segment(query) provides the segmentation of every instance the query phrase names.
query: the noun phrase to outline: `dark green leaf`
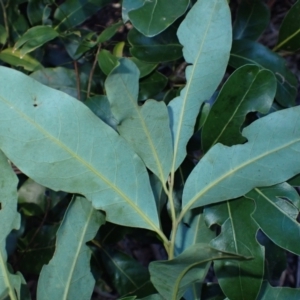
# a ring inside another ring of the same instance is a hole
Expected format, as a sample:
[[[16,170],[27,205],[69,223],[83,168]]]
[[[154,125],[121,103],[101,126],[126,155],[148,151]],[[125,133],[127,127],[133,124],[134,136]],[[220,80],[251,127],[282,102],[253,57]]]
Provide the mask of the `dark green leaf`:
[[[140,78],[142,78],[148,75],[156,68],[158,64],[152,63],[148,63],[138,59],[134,57],[130,58],[135,64],[138,68],[140,72]]]
[[[270,16],[270,12],[267,6],[263,2],[262,0],[252,0],[250,1],[246,0],[242,0],[239,6],[236,19],[233,28],[233,39],[245,39],[254,40],[258,39],[261,34],[267,26],[269,22]]]
[[[56,20],[56,25],[54,29],[65,30],[73,28],[83,22],[94,14],[100,9],[107,4],[111,2],[110,0],[67,0],[59,6],[56,10],[54,16],[55,22]]]
[[[119,28],[123,25],[123,22],[119,21],[119,22],[113,24],[108,27],[103,31],[101,33],[98,37],[97,39],[97,43],[102,43],[107,41],[113,37],[117,32]]]
[[[259,294],[258,300],[268,300],[272,299],[281,300],[285,299],[292,300],[299,300],[300,296],[300,289],[291,288],[285,287],[272,287],[268,282],[264,282],[261,289],[260,296]]]
[[[128,15],[131,22],[136,29],[146,36],[152,37],[160,33],[170,26],[174,21],[184,14],[189,4],[189,0],[178,0],[172,3],[164,0],[155,0],[151,1],[144,1],[143,5],[128,12]]]
[[[129,18],[128,13],[132,10],[137,9],[143,5],[144,4],[144,0],[123,0],[122,3],[122,14],[123,22],[125,23],[129,21]]]
[[[166,87],[168,80],[164,75],[158,72],[153,72],[153,73],[144,78],[140,81],[138,99],[141,101],[146,100],[155,96]]]
[[[21,58],[23,58],[25,54],[31,52],[45,44],[47,42],[55,38],[59,35],[57,31],[56,31],[52,28],[48,26],[44,26],[40,25],[42,26],[36,26],[31,28],[27,31],[25,32],[23,36],[19,38],[14,47],[13,51],[20,50]]]
[[[117,66],[118,62],[118,58],[114,55],[110,53],[110,51],[104,49],[100,51],[100,52],[97,59],[98,59],[98,63],[100,68],[105,75],[109,75],[112,70]]]
[[[245,196],[252,199],[256,202],[256,209],[253,215],[253,217],[263,231],[273,242],[281,247],[299,255],[300,255],[300,241],[297,235],[300,229],[300,225],[296,220],[299,213],[299,207],[300,199],[296,191],[286,183],[284,183],[272,187],[260,188],[255,188]],[[268,218],[266,218],[266,211],[268,214]]]
[[[4,26],[0,25],[0,44],[4,45],[6,43],[7,39],[7,34],[6,30]]]
[[[274,53],[262,45],[258,43],[248,40],[237,40],[233,42],[229,64],[236,68],[246,64],[254,64],[267,69],[271,70],[274,74],[277,80],[277,86],[276,99],[282,106],[286,107],[290,107],[295,105],[295,100],[297,93],[297,79],[290,70],[286,67],[286,63],[284,59],[275,53]]]
[[[47,0],[30,0],[28,1],[27,10],[27,15],[31,25],[39,25],[41,24],[46,25],[45,23],[46,21],[49,17],[51,13],[51,2]]]
[[[151,276],[151,280],[158,291],[165,299],[172,299],[177,300],[181,298],[187,288],[197,281],[204,275],[199,272],[199,266],[213,260],[226,259],[245,259],[241,257],[233,254],[222,253],[209,247],[205,244],[194,244],[174,259],[167,261],[155,261],[150,264],[149,268]]]
[[[249,112],[258,111],[265,114],[270,110],[276,91],[276,79],[272,72],[253,65],[247,65],[238,69],[234,72],[223,86],[219,94],[210,111],[202,129],[202,147],[205,153],[210,148],[217,143],[221,143],[228,146],[245,142],[246,138],[241,135],[241,128],[245,120],[246,116]]]
[[[211,226],[215,224],[222,225],[220,235],[210,242],[211,247],[226,252],[234,253],[254,258],[248,261],[227,260],[214,262],[214,269],[220,285],[223,291],[228,298],[232,300],[247,299],[256,299],[262,283],[264,272],[264,248],[256,241],[256,235],[259,227],[251,217],[252,212],[255,208],[254,202],[245,198],[230,201],[205,208],[205,217],[208,225]]]
[[[13,41],[16,42],[26,31],[29,28],[27,20],[25,16],[26,15],[21,14],[19,9],[18,6],[16,6],[12,4],[7,6],[7,18],[10,25],[10,32],[11,30],[10,37],[11,35]]]
[[[282,23],[279,31],[279,35],[278,42],[275,48],[274,47],[274,51],[282,49],[284,50],[291,51],[295,51],[299,50],[300,46],[300,24],[299,20],[300,10],[300,1],[297,1],[289,11],[285,17]]]
[[[130,53],[135,57],[143,61],[146,61],[152,63],[157,63],[165,61],[172,61],[177,59],[182,56],[182,47],[180,44],[176,35],[176,26],[170,26],[169,28],[160,34],[152,38],[147,37],[143,35],[133,28],[129,32],[128,36],[128,40],[131,46]]]

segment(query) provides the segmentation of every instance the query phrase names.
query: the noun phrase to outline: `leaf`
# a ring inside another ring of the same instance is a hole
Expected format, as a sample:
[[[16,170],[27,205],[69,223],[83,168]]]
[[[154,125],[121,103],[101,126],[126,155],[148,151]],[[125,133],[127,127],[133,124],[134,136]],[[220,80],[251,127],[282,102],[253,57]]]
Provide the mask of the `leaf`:
[[[25,70],[30,71],[35,71],[43,68],[43,66],[35,59],[29,55],[26,55],[21,58],[22,54],[18,51],[15,51],[14,52],[12,48],[6,48],[6,49],[0,52],[0,60],[4,61],[4,62],[16,67],[23,67]]]
[[[297,217],[299,213],[299,201],[300,199],[296,191],[286,183],[282,183],[271,187],[260,188],[256,188],[246,194],[246,197],[254,200],[256,204],[256,209],[253,215],[254,220],[256,221],[262,230],[274,243],[283,248],[298,255],[300,254],[300,242],[297,236],[300,229],[300,225],[297,221]],[[264,215],[268,211],[268,218]]]
[[[128,41],[131,46],[130,51],[131,55],[135,57],[140,60],[152,63],[156,63],[168,61],[173,61],[181,57],[182,57],[182,47],[178,41],[176,34],[177,27],[171,25],[169,28],[160,34],[152,38],[147,37],[138,32],[135,28],[131,29],[128,34]]]
[[[4,26],[0,25],[0,44],[4,45],[6,43],[7,39],[7,33]]]
[[[110,0],[66,0],[65,2],[58,6],[54,14],[54,18],[56,21],[56,26],[53,28],[56,30],[65,30],[70,29],[82,23],[87,19],[94,14],[100,9],[111,2]]]
[[[237,40],[233,42],[229,64],[236,68],[246,64],[254,64],[259,66],[263,68],[271,70],[274,74],[277,80],[277,86],[276,99],[278,103],[285,107],[290,107],[295,105],[295,100],[297,93],[297,80],[293,73],[286,67],[286,61],[281,57],[260,44],[252,41],[246,40]]]
[[[232,300],[247,299],[256,299],[260,289],[263,280],[264,270],[264,248],[256,241],[256,235],[259,227],[251,217],[251,215],[255,207],[254,203],[248,199],[243,198],[226,202],[205,208],[204,214],[209,227],[215,224],[222,225],[220,235],[210,242],[210,246],[221,251],[233,253],[254,258],[248,261],[227,260],[214,262],[214,269],[222,290],[228,298]]]
[[[98,63],[100,68],[105,75],[109,75],[112,70],[118,65],[118,58],[112,54],[107,50],[104,49],[100,51],[100,52],[97,59],[98,59]]]
[[[131,10],[136,9],[140,7],[144,4],[144,0],[123,0],[122,3],[122,18],[124,23],[128,22],[129,21],[129,17],[128,14]]]
[[[299,18],[300,10],[300,1],[297,1],[288,12],[285,17],[281,25],[279,32],[279,36],[277,45],[275,46],[273,50],[276,51],[281,49],[289,51],[297,51],[300,47],[300,26],[298,16]]]
[[[292,177],[296,174],[300,173],[300,166],[297,153],[300,146],[300,108],[296,107],[273,113],[254,122],[243,130],[242,134],[249,140],[246,144],[229,147],[218,144],[211,148],[196,166],[187,180],[183,193],[183,206],[182,217],[190,209],[239,197],[245,194],[255,187],[268,186],[282,182]]]
[[[46,68],[42,70],[37,71],[31,74],[30,77],[38,81],[43,84],[66,93],[74,98],[78,98],[77,90],[76,85],[77,87],[77,80],[75,70],[71,70],[66,68],[60,67],[55,68]],[[82,72],[81,72],[79,76],[81,92],[80,95],[80,99],[83,100],[86,98],[87,94],[88,76]]]
[[[160,73],[155,71],[155,72],[144,78],[140,81],[139,89],[139,93],[138,97],[139,101],[143,101],[155,96],[165,88],[168,82],[168,81],[167,77]]]
[[[103,261],[105,268],[110,276],[113,284],[117,291],[120,296],[131,295],[133,294],[139,297],[145,297],[143,296],[156,292],[150,280],[149,270],[143,266],[137,261],[129,256],[119,251],[114,250],[110,250],[102,247],[101,250],[102,261]]]
[[[10,36],[15,43],[24,33],[28,28],[29,30],[29,25],[25,16],[25,14],[21,14],[18,6],[14,4],[9,4],[11,5],[7,5],[7,12],[6,10],[7,15],[7,19],[10,29]]]
[[[158,176],[164,185],[170,172],[172,147],[171,134],[169,128],[169,120],[166,105],[162,102],[158,102],[154,100],[148,100],[141,106],[137,104],[139,72],[135,64],[125,59],[120,59],[119,66],[112,71],[105,82],[105,87],[109,101],[111,105],[111,109],[113,114],[118,121],[118,130],[121,136],[125,138],[135,151],[142,159],[146,165],[154,174]]]
[[[0,71],[2,82],[0,98],[0,146],[14,164],[31,178],[40,184],[52,189],[81,194],[91,201],[94,207],[106,211],[106,219],[111,222],[128,226],[147,228],[158,232],[162,239],[167,240],[158,227],[158,219],[155,201],[151,189],[147,172],[141,160],[118,134],[92,113],[88,107],[68,95],[44,86],[21,73],[1,66]]]
[[[97,39],[97,43],[103,43],[109,40],[117,33],[119,29],[123,24],[122,20],[121,22],[120,20],[119,22],[112,24],[103,30],[100,35],[99,35]]]
[[[221,143],[229,146],[240,143],[243,143],[247,140],[241,134],[240,130],[245,120],[246,116],[249,112],[258,111],[263,114],[267,114],[271,107],[276,91],[276,80],[274,75],[269,71],[253,65],[246,65],[236,70],[229,78],[222,88],[208,115],[203,127],[201,136],[202,140],[202,146],[205,153],[210,148],[217,143]]]
[[[298,300],[300,296],[300,289],[296,288],[282,287],[272,287],[269,283],[265,282],[262,287],[258,300],[266,300],[273,299],[278,300],[283,299],[294,300]]]
[[[51,27],[47,26],[41,26],[43,25],[39,26],[32,27],[24,33],[24,35],[18,39],[18,40],[15,44],[13,51],[19,50],[22,58],[28,53],[31,52],[40,47],[49,41],[59,36],[58,32],[56,31]]]
[[[155,261],[150,264],[149,268],[152,282],[160,294],[166,299],[180,299],[184,292],[191,284],[199,279],[202,275],[197,267],[207,263],[209,261],[223,259],[243,259],[242,257],[231,254],[223,253],[208,247],[206,244],[195,244],[174,259],[167,261]]]
[[[179,28],[178,33],[179,40],[184,47],[183,51],[186,62],[191,65],[186,68],[187,85],[181,91],[180,96],[171,101],[168,105],[173,140],[174,154],[172,166],[174,172],[182,162],[186,155],[186,146],[189,139],[193,135],[193,130],[197,116],[204,101],[209,99],[217,87],[224,74],[228,61],[231,44],[231,25],[229,8],[226,0],[214,0],[210,1],[198,1],[189,12]]]
[[[90,240],[95,236],[100,226],[105,223],[105,218],[104,214],[94,209],[91,204],[82,197],[76,197],[70,204],[63,220],[57,232],[56,249],[53,257],[49,263],[43,267],[39,277],[37,291],[37,298],[41,300],[48,299],[90,299],[94,288],[95,281],[90,270],[90,262],[91,252],[86,244]]]
[[[187,9],[189,4],[189,0],[178,0],[175,2],[171,3],[164,0],[155,0],[153,1],[145,1],[142,6],[129,11],[128,15],[131,22],[136,29],[146,36],[151,37],[155,36],[163,31],[173,23],[177,19],[184,14]]]
[[[41,0],[30,0],[28,1],[27,10],[27,16],[31,24],[31,25],[35,25],[44,24],[45,26],[45,22],[49,17],[51,13],[51,2],[47,0],[39,1]]]
[[[3,153],[0,151],[0,163],[1,167],[0,178],[0,183],[1,187],[0,192],[1,199],[0,222],[1,231],[0,232],[0,240],[1,238],[0,249],[0,295],[2,299],[18,300],[20,295],[22,276],[21,274],[12,274],[9,267],[6,262],[7,260],[6,239],[12,230],[20,228],[20,215],[17,210],[17,178]]]
[[[237,15],[233,27],[233,39],[242,39],[257,40],[267,26],[269,22],[270,18],[270,12],[267,6],[260,0],[254,0],[250,1],[244,0],[239,4]]]
[[[131,57],[130,60],[133,61],[138,68],[140,72],[140,78],[142,78],[150,74],[156,68],[158,64],[148,63],[138,59],[134,57]],[[159,74],[161,74],[160,72]]]
[[[140,300],[164,300],[164,299],[161,295],[157,294],[153,294],[151,295],[141,299],[137,299]]]

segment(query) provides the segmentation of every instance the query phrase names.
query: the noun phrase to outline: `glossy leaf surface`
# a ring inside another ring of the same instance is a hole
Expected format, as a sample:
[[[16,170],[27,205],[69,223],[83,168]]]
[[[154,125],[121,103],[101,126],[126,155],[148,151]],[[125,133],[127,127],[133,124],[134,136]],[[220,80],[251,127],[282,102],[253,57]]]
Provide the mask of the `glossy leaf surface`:
[[[264,115],[270,110],[276,91],[276,80],[272,72],[253,65],[247,65],[238,69],[234,72],[223,86],[219,94],[210,111],[202,129],[202,147],[205,152],[210,148],[217,143],[220,143],[229,146],[247,141],[241,134],[241,128],[245,120],[246,116],[249,112],[258,111]]]
[[[250,1],[244,0],[240,3],[238,10],[237,15],[235,22],[233,26],[233,39],[244,39],[255,40],[259,38],[259,37],[267,26],[269,22],[270,16],[270,12],[266,5],[265,5],[263,1],[259,0],[254,0]]]
[[[300,242],[297,234],[300,229],[300,225],[297,221],[297,217],[299,213],[299,206],[300,200],[298,195],[294,188],[293,188],[286,183],[282,183],[271,187],[261,188],[256,188],[245,195],[254,200],[256,204],[256,209],[252,216],[265,234],[276,244],[285,249],[298,255],[300,255]],[[267,219],[264,212],[268,212],[268,217]]]
[[[297,1],[290,10],[289,10],[282,23],[279,31],[279,35],[278,42],[274,50],[278,50],[281,49],[289,51],[295,51],[299,50],[300,46],[300,26],[299,22],[300,8],[300,1]]]
[[[122,3],[122,18],[124,23],[128,22],[129,20],[129,18],[128,13],[132,10],[137,9],[143,5],[144,4],[144,0],[123,0]]]
[[[155,261],[150,264],[149,268],[151,276],[151,280],[158,291],[165,299],[180,299],[187,288],[191,286],[192,283],[197,281],[201,276],[197,267],[210,261],[222,259],[242,259],[242,257],[231,254],[223,253],[208,247],[206,244],[195,244],[174,259],[167,261]]]
[[[170,5],[169,1],[161,0],[156,0],[152,1],[145,1],[142,6],[139,7],[128,12],[128,15],[131,22],[136,29],[146,36],[151,37],[155,36],[163,31],[168,27],[185,12],[189,4],[189,0],[178,0]]]
[[[217,87],[225,71],[228,61],[231,43],[231,35],[230,12],[226,0],[214,0],[210,1],[198,1],[189,12],[179,28],[178,33],[179,40],[184,47],[183,51],[186,62],[191,65],[186,68],[186,74],[187,84],[181,91],[180,96],[171,101],[168,105],[173,140],[174,154],[172,165],[172,170],[175,171],[182,162],[186,155],[186,145],[193,132],[193,128],[202,103],[210,98]],[[197,17],[201,14],[202,18]]]
[[[104,224],[105,220],[104,214],[94,209],[90,202],[86,201],[83,197],[76,197],[70,204],[63,220],[57,233],[56,244],[56,249],[54,255],[49,264],[44,266],[40,274],[37,291],[37,298],[42,300],[49,299],[84,299],[89,300],[92,294],[95,282],[92,274],[90,271],[90,262],[91,252],[86,243],[95,236],[100,226]]]
[[[105,210],[107,220],[123,225],[148,228],[159,232],[157,212],[146,169],[140,159],[120,136],[91,112],[85,105],[66,94],[45,86],[17,71],[1,67],[0,72],[2,79],[3,87],[1,91],[0,141],[1,147],[11,160],[25,173],[37,182],[54,190],[60,190],[85,195],[93,204],[95,208]],[[10,82],[14,82],[14,90],[10,88]],[[10,135],[6,135],[9,127]],[[62,117],[68,114],[68,118]],[[28,160],[33,162],[28,164]]]
[[[246,64],[254,64],[267,69],[271,70],[274,74],[277,80],[277,86],[276,99],[282,106],[286,107],[290,107],[295,105],[295,100],[297,93],[297,81],[295,77],[291,71],[286,67],[286,63],[283,58],[262,45],[258,43],[248,40],[237,40],[233,42],[229,64],[236,68]]]
[[[248,142],[246,144],[229,147],[218,144],[211,148],[196,166],[187,180],[183,194],[183,216],[188,209],[239,197],[256,187],[273,185],[284,181],[292,177],[300,172],[300,166],[297,153],[300,151],[300,108],[296,108],[286,109],[269,115],[254,122],[243,130],[242,134],[247,138]],[[280,168],[280,172],[274,171]],[[284,122],[285,126],[281,126]]]
[[[142,159],[150,170],[159,177],[162,182],[165,183],[170,172],[171,164],[172,143],[167,109],[164,102],[158,102],[154,100],[148,100],[141,107],[138,103],[138,89],[139,71],[135,64],[125,59],[120,59],[120,64],[108,77],[105,83],[106,92],[111,106],[112,113],[119,122],[118,129],[120,133],[132,146],[135,151]]]
[[[215,224],[221,225],[221,233],[210,244],[210,246],[221,251],[239,254],[245,256],[253,257],[253,259],[246,261],[229,260],[223,261],[218,261],[214,262],[214,269],[220,285],[223,291],[229,299],[233,300],[246,299],[256,299],[262,283],[264,272],[264,248],[256,241],[256,235],[259,227],[252,218],[251,215],[255,207],[254,202],[248,199],[242,198],[241,199],[230,201],[205,208],[205,217],[208,225],[211,226]]]
[[[17,178],[8,162],[8,161],[3,152],[0,152],[0,163],[1,167],[0,180],[1,187],[0,192],[1,199],[0,222],[1,229],[0,236],[1,241],[0,246],[0,292],[1,298],[5,299],[18,300],[20,295],[22,276],[19,274],[13,274],[11,273],[7,264],[6,239],[10,232],[14,229],[18,229],[20,225],[20,215],[17,210]]]

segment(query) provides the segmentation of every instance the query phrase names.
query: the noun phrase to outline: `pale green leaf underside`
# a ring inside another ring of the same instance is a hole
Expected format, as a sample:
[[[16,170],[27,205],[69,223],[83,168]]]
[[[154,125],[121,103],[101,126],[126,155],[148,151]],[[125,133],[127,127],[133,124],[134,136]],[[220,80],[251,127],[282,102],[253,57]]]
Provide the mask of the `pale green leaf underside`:
[[[7,264],[6,239],[10,232],[14,229],[18,229],[20,225],[20,216],[17,210],[17,178],[3,153],[0,150],[0,164],[1,168],[0,179],[0,186],[1,184],[0,195],[1,206],[0,215],[0,237],[1,241],[0,246],[0,293],[1,299],[7,299],[6,297],[12,300],[17,300],[16,291],[19,295],[20,291],[22,278],[20,275],[14,275],[9,272]]]
[[[138,95],[139,87],[138,83],[139,79],[139,71],[135,64],[129,60],[125,59],[121,59],[118,66],[110,73],[105,83],[108,99],[111,104],[111,110],[114,116],[119,121],[118,130],[120,135],[124,137],[142,159],[149,169],[160,178],[161,182],[165,183],[170,172],[172,155],[172,140],[169,125],[169,121],[167,109],[163,101],[159,102],[154,100],[147,100],[142,106],[138,105]]]
[[[243,130],[243,135],[249,140],[246,144],[227,147],[220,144],[215,145],[202,159],[195,168],[187,180],[183,194],[183,214],[189,209],[230,199],[239,197],[256,187],[273,185],[287,180],[300,172],[299,154],[300,148],[300,107],[293,107],[295,108],[286,109],[269,115],[256,121]]]
[[[147,172],[141,160],[118,134],[93,114],[84,104],[65,94],[45,86],[17,71],[2,67],[0,71],[1,80],[0,103],[0,147],[9,158],[26,174],[37,182],[54,190],[63,190],[68,192],[81,194],[92,201],[94,208],[106,210],[107,221],[124,225],[145,228],[158,231],[158,219],[155,202],[151,189]]]
[[[57,234],[56,248],[55,253],[49,264],[43,267],[38,282],[37,296],[38,300],[55,299],[65,300],[70,299],[90,300],[94,288],[95,280],[90,270],[91,249],[85,244],[95,236],[100,226],[105,223],[105,219],[104,214],[94,209],[91,204],[82,197],[76,197],[70,204],[58,231]]]
[[[186,145],[193,132],[194,125],[202,103],[210,98],[217,87],[224,74],[228,62],[231,45],[231,20],[227,0],[211,0],[209,1],[197,1],[181,24],[177,32],[180,43],[184,46],[183,51],[184,57],[187,63],[192,64],[186,68],[186,74],[187,84],[181,92],[180,96],[171,101],[168,106],[172,133],[173,137],[174,155],[172,169],[176,170],[183,160],[186,154]]]

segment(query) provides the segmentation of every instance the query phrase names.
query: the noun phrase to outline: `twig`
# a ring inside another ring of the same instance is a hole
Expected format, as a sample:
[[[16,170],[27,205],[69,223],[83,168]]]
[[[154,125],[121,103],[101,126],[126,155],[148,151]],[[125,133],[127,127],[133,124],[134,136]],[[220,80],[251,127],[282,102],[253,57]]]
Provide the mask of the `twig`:
[[[90,96],[90,94],[92,82],[93,77],[97,62],[98,58],[98,54],[99,54],[101,48],[101,44],[99,44],[98,47],[95,57],[90,73],[89,78],[87,92],[87,98],[91,97]]]

